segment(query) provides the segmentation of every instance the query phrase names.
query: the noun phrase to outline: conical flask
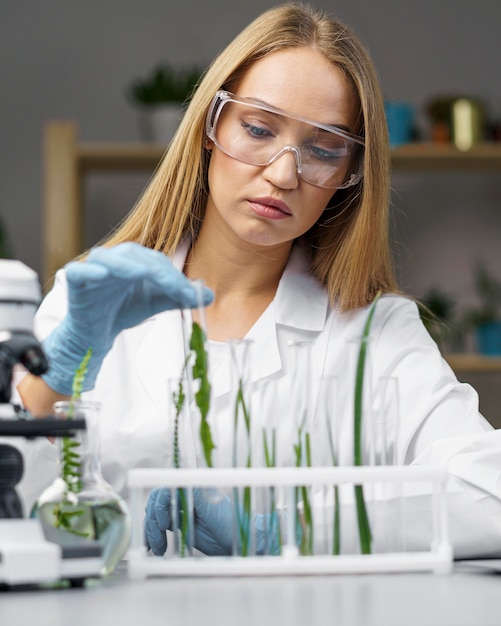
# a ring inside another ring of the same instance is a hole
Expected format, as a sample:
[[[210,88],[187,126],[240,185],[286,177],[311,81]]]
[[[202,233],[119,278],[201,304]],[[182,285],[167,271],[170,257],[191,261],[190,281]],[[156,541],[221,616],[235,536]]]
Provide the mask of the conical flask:
[[[32,511],[32,515],[39,518],[47,536],[51,536],[51,529],[55,528],[70,535],[96,540],[101,544],[103,561],[102,576],[111,573],[128,549],[131,536],[131,518],[125,502],[102,476],[101,469],[98,422],[100,410],[100,403],[79,401],[62,401],[54,404],[54,415],[61,419],[84,418],[86,423],[86,430],[80,431],[72,438],[65,437],[60,440],[61,460],[61,474],[39,497]]]

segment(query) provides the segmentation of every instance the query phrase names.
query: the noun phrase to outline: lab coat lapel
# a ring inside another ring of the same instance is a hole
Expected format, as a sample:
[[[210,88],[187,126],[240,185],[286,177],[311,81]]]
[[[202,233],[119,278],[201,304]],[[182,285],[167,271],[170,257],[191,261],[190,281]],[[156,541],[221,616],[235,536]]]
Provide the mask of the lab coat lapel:
[[[324,288],[311,274],[309,263],[301,247],[297,244],[293,249],[288,263],[278,287],[276,296],[274,300],[276,323],[303,331],[318,333],[324,329],[328,311],[328,294]]]
[[[328,297],[326,291],[310,273],[308,262],[299,246],[295,246],[278,286],[275,298],[247,334],[246,339],[252,340],[251,357],[251,381],[255,383],[281,371],[283,367],[279,345],[279,334],[282,330],[292,338],[312,339],[325,328],[328,309]],[[230,370],[227,368],[218,372],[214,379],[215,397],[228,393],[231,386]]]
[[[280,370],[281,362],[274,322],[274,309],[272,303],[257,321],[244,338],[252,343],[249,352],[251,382],[256,382]],[[210,375],[213,385],[213,396],[218,398],[230,392],[232,381],[231,358],[229,342],[225,354],[225,362],[214,374]]]

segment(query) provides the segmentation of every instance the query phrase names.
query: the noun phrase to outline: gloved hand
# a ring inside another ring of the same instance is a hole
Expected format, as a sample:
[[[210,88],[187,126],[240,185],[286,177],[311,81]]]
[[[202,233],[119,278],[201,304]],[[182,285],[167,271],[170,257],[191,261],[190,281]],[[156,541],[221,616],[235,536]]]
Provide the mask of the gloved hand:
[[[99,247],[92,250],[85,261],[69,263],[66,267],[68,291],[68,311],[62,322],[42,343],[50,368],[43,378],[52,389],[64,395],[71,395],[73,376],[88,349],[92,348],[92,354],[85,379],[84,391],[92,388],[104,358],[110,349],[116,337],[122,330],[133,327],[154,314],[171,309],[194,308],[198,306],[197,289],[190,280],[174,267],[169,259],[161,252],[152,250],[135,243],[129,242],[110,248]],[[209,304],[213,297],[212,292],[204,287],[203,294],[203,305]]]
[[[214,489],[206,489],[194,488],[193,493],[194,519],[194,547],[207,555],[231,555],[232,551],[233,523],[233,507],[231,499],[224,492]],[[167,548],[167,542],[166,531],[173,528],[171,513],[171,496],[172,490],[168,488],[156,488],[151,491],[146,507],[145,530],[146,546],[156,555],[163,555]],[[279,520],[277,514],[257,514],[249,531],[255,534],[256,554],[279,554],[278,527]]]

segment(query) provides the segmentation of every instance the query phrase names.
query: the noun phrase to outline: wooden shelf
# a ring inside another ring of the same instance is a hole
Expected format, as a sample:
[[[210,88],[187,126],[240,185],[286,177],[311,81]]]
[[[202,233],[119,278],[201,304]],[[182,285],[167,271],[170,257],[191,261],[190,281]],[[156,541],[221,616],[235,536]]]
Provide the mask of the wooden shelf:
[[[149,144],[107,144],[83,143],[78,146],[76,154],[81,170],[85,172],[93,170],[107,171],[112,170],[128,171],[145,169],[152,170],[156,168],[165,150],[164,146]]]
[[[392,151],[392,165],[394,169],[420,171],[458,171],[501,171],[501,143],[489,143],[479,144],[467,151],[460,151],[451,144],[427,143],[413,143],[400,146]]]
[[[445,358],[454,371],[485,372],[501,372],[501,356],[497,357],[486,356],[474,353],[454,354],[445,355]]]

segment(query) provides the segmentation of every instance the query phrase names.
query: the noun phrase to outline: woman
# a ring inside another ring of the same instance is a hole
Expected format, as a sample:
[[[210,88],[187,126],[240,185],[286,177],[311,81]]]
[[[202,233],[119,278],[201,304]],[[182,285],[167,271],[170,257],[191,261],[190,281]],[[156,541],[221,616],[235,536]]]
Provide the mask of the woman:
[[[311,342],[312,394],[320,376],[335,376],[347,402],[352,383],[350,338],[361,335],[368,307],[379,290],[384,294],[377,305],[371,332],[374,376],[398,379],[402,419],[393,445],[397,464],[446,464],[451,475],[450,513],[469,516],[466,532],[453,525],[457,555],[490,553],[501,536],[501,502],[498,453],[501,442],[478,411],[477,395],[470,387],[459,383],[422,326],[415,303],[398,295],[391,267],[388,239],[389,176],[390,159],[382,98],[370,59],[355,35],[343,25],[301,5],[285,5],[266,12],[243,31],[212,64],[195,92],[182,123],[153,180],[128,218],[101,247],[91,252],[85,262],[72,263],[61,273],[37,315],[37,327],[52,368],[41,380],[27,374],[17,388],[25,406],[37,415],[49,414],[53,402],[70,395],[72,375],[89,346],[94,350],[89,369],[86,397],[102,402],[102,452],[104,473],[117,489],[123,488],[128,467],[167,465],[172,447],[167,427],[166,379],[179,376],[184,359],[181,316],[176,309],[197,307],[192,279],[202,279],[210,290],[204,292],[213,384],[215,464],[231,463],[232,432],[224,342],[235,337],[253,340],[252,381],[256,395],[265,383],[273,381],[276,407],[290,403],[291,342]],[[150,545],[160,554],[165,548],[164,530],[170,526],[156,515],[165,503],[159,494],[153,494],[148,510]],[[278,462],[293,464],[294,420],[283,418],[277,425],[282,435]],[[213,524],[207,509],[202,524],[210,538],[208,551],[225,551],[220,512]],[[47,457],[55,456],[48,443],[29,463],[46,482],[51,479]],[[349,419],[340,424],[340,462],[352,463]]]

